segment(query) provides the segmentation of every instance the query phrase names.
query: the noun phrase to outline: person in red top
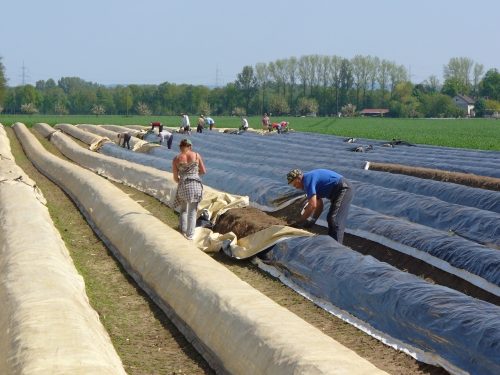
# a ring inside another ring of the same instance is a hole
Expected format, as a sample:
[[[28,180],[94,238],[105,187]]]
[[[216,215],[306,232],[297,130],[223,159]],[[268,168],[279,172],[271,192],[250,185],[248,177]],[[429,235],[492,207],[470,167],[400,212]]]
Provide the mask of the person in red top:
[[[288,122],[287,121],[283,121],[279,123],[273,123],[272,125],[272,129],[276,129],[278,133],[282,133],[284,129],[288,126]]]
[[[158,131],[159,134],[163,129],[163,126],[161,122],[151,122],[151,130],[154,131],[154,128],[157,127],[159,128]]]

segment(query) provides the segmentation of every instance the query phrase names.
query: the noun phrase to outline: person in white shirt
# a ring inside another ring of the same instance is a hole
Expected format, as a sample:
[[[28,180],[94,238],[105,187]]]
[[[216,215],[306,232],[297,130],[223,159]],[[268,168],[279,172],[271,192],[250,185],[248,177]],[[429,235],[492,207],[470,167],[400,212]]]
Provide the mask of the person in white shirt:
[[[243,115],[241,118],[241,125],[240,130],[246,131],[247,129],[248,131],[249,123],[248,125],[248,121]]]
[[[161,130],[163,131],[159,132],[158,137],[160,137],[159,145],[160,144],[161,146],[164,142],[166,138],[167,141],[167,145],[168,149],[171,149],[173,140],[173,134],[170,132],[166,130]]]
[[[180,115],[182,116],[181,129],[182,129],[184,133],[191,134],[190,126],[190,122],[189,118],[187,114],[184,113]]]

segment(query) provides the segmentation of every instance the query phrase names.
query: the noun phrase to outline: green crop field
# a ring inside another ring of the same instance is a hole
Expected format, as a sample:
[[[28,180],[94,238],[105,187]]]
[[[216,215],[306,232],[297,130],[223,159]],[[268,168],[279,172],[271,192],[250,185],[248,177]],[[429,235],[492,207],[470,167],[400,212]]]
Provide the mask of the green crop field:
[[[414,143],[453,147],[500,151],[500,120],[488,119],[403,119],[379,118],[292,117],[282,116],[272,118],[272,121],[289,121],[292,129],[299,131],[329,134],[341,136],[373,139],[389,141],[394,138],[408,141]],[[10,125],[18,121],[30,126],[38,122],[43,122],[52,125],[59,123],[65,123],[76,124],[81,123],[129,125],[127,124],[147,125],[152,121],[161,121],[164,125],[176,127],[180,125],[180,116],[63,116],[29,115],[0,115],[0,123]],[[236,128],[240,126],[240,119],[236,117],[223,117],[213,116],[218,128]],[[261,129],[260,117],[254,116],[248,118],[251,127],[255,129]],[[190,116],[192,126],[196,126],[197,115]]]

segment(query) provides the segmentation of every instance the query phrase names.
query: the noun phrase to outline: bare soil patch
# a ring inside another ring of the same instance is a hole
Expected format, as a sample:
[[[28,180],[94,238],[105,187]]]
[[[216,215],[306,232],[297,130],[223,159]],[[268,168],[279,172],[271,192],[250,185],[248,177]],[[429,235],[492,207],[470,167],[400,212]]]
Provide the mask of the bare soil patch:
[[[500,179],[496,178],[465,173],[446,171],[436,169],[413,167],[399,164],[381,163],[370,162],[369,170],[375,170],[389,172],[391,173],[408,175],[426,179],[430,179],[438,181],[449,182],[460,184],[472,187],[496,191],[500,191]]]

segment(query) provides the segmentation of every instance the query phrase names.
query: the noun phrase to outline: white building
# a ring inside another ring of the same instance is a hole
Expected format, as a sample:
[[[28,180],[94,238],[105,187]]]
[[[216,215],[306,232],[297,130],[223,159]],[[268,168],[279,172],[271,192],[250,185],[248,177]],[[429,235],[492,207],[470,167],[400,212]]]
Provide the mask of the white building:
[[[471,98],[465,95],[457,94],[453,99],[456,105],[459,107],[464,109],[469,117],[473,117],[475,116],[474,109],[474,105],[475,101]]]

